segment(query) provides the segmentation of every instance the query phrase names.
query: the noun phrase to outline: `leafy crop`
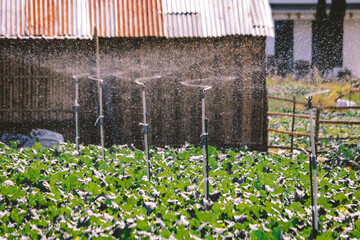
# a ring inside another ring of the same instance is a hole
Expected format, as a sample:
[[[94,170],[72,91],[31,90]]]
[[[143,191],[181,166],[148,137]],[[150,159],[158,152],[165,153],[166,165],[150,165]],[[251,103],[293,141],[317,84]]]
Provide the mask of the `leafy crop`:
[[[83,146],[78,157],[73,144],[66,144],[52,148],[45,148],[37,144],[32,148],[22,149],[14,149],[0,143],[0,237],[11,238],[68,238],[92,239],[114,238],[118,239],[131,238],[221,239],[226,238],[277,239],[288,236],[292,239],[308,239],[311,232],[311,207],[308,156],[300,153],[292,156],[277,156],[231,149],[221,149],[209,147],[210,185],[210,202],[203,201],[202,149],[188,146],[179,149],[165,148],[154,148],[150,150],[152,166],[152,181],[148,183],[143,151],[126,146],[115,146],[106,151],[106,161],[101,160],[101,149],[96,146]],[[350,168],[336,166],[325,168],[319,171],[319,200],[320,232],[319,239],[344,238],[360,238],[359,202],[360,198],[359,177],[358,172]],[[351,156],[346,150],[340,147],[337,151],[342,152],[345,158]],[[355,152],[355,159],[359,160],[359,152]]]

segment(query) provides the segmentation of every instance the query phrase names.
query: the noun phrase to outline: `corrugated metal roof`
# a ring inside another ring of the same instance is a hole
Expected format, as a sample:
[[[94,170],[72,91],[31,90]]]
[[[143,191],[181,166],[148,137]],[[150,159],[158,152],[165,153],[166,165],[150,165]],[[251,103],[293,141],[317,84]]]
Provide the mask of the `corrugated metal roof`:
[[[273,23],[268,0],[0,0],[0,38],[92,38],[94,26],[97,26],[100,37],[134,37],[155,36],[178,37],[214,37],[232,35],[262,35],[273,36]]]
[[[199,37],[203,36],[202,31],[202,23],[200,15],[200,2],[196,0],[183,1],[181,0],[180,1],[162,0],[163,6],[165,35],[168,37]]]
[[[25,27],[23,24],[25,21],[25,12],[24,10],[25,0],[18,1],[14,1],[0,0],[0,35],[2,36],[11,37],[15,37],[20,34],[25,34]]]
[[[252,22],[254,29],[255,35],[259,35],[266,36],[274,37],[274,23],[273,21],[271,9],[268,0],[254,0],[252,1],[251,2],[251,10]]]
[[[89,16],[87,0],[4,0],[0,0],[0,36],[11,38],[23,38],[30,37],[34,38],[38,37],[53,38],[61,38],[66,37],[70,38],[74,37],[79,38],[89,38],[91,37],[89,29]]]
[[[214,37],[234,35],[274,36],[274,28],[271,10],[268,0],[176,0],[163,0],[165,32],[166,37]]]
[[[161,0],[88,0],[90,7],[90,28],[93,35],[93,27],[98,26],[99,37],[133,37],[156,36],[164,36]]]
[[[94,31],[94,27],[97,26],[100,37],[132,37],[155,36],[164,36],[161,0],[0,0],[0,37],[13,38],[76,38],[92,38]]]

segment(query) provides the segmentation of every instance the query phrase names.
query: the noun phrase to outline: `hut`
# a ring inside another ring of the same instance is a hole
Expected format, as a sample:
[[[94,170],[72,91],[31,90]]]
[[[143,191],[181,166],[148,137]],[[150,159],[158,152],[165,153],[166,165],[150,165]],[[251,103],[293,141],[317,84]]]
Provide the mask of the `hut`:
[[[191,89],[179,83],[183,81],[201,81],[214,86],[207,94],[207,116],[209,120],[209,144],[238,147],[244,145],[256,150],[267,150],[267,109],[265,71],[265,42],[267,36],[273,36],[273,24],[268,0],[235,0],[231,1],[217,0],[174,0],[83,0],[75,1],[61,0],[55,1],[45,0],[41,1],[23,0],[8,1],[0,0],[0,83],[1,87],[0,110],[0,133],[27,133],[33,128],[44,128],[63,133],[65,140],[74,141],[74,100],[75,96],[73,75],[94,73],[96,56],[94,36],[96,27],[99,40],[99,52],[101,76],[104,80],[105,140],[108,146],[112,144],[134,144],[140,146],[142,142],[142,134],[139,125],[141,118],[141,107],[140,88],[133,81],[139,77],[160,76],[148,83],[146,89],[148,105],[149,135],[150,144],[160,146],[169,145],[178,146],[186,142],[196,144],[200,143],[201,125],[200,93],[198,89]],[[98,143],[97,130],[94,126],[98,108],[96,83],[83,76],[80,80],[80,139],[83,144]]]

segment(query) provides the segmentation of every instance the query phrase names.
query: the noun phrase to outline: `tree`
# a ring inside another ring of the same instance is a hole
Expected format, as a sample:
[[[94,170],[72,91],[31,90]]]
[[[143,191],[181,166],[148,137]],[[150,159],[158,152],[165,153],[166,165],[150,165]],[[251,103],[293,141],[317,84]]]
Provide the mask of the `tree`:
[[[319,70],[324,71],[328,69],[332,69],[337,66],[342,66],[342,54],[343,32],[343,27],[344,19],[346,11],[346,0],[332,0],[329,16],[326,12],[326,0],[318,0],[316,11],[316,18],[313,24],[313,57],[312,62]]]

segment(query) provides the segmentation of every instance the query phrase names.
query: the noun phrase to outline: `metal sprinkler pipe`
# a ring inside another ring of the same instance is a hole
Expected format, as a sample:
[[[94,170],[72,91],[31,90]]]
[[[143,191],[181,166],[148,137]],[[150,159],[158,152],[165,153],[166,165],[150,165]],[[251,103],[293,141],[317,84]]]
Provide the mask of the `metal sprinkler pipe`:
[[[76,150],[79,155],[79,133],[78,120],[79,106],[78,102],[79,94],[79,79],[77,78],[75,78],[75,127],[76,135],[75,139],[76,145]]]
[[[313,180],[312,161],[311,152],[308,151],[303,148],[299,148],[299,150],[300,150],[309,156],[309,160],[310,184],[311,202],[311,206],[314,206],[313,188]],[[313,210],[312,212],[312,226],[314,230],[315,228],[315,215]],[[313,238],[315,235],[315,233],[313,229]]]
[[[79,100],[79,80],[80,78],[88,75],[86,72],[85,74],[75,75],[73,75],[73,77],[75,81],[75,102],[74,106],[75,110],[75,129],[76,135],[75,139],[76,145],[76,150],[79,155],[79,138],[80,140],[79,133],[79,115],[78,117],[79,111],[79,106],[80,106],[78,102]]]
[[[142,86],[142,96],[143,114],[143,123],[139,123],[145,128],[143,129],[144,135],[144,140],[146,160],[147,172],[148,181],[150,181],[150,176],[151,178],[150,171],[149,155],[148,144],[148,127],[147,120],[146,103],[145,88],[145,84],[138,81],[134,81],[138,84]]]
[[[79,155],[79,138],[80,140],[79,133],[79,119],[78,115],[79,111],[79,106],[80,106],[78,102],[79,100],[79,78],[89,75],[86,72],[85,74],[75,75],[73,77],[75,81],[75,106],[74,104],[75,110],[75,129],[76,135],[75,139],[76,145],[76,149]]]
[[[138,78],[138,79],[135,80],[135,83],[141,85],[142,87],[142,95],[143,115],[143,123],[138,124],[141,125],[145,128],[143,129],[144,135],[145,154],[147,169],[147,174],[148,180],[149,182],[151,177],[150,164],[149,154],[148,137],[148,129],[147,116],[146,105],[145,86],[145,82],[161,78],[161,75],[154,75],[156,76]]]
[[[99,125],[100,127],[100,137],[102,149],[102,159],[105,160],[104,145],[103,119],[104,118],[103,114],[103,110],[102,93],[102,89],[103,79],[94,77],[95,76],[90,76],[88,77],[90,80],[97,81],[98,85],[98,90],[99,108],[99,115],[94,125]]]
[[[145,86],[145,82],[150,81],[148,80],[153,80],[161,78],[161,75],[154,75],[156,76],[138,78],[138,79],[135,80],[135,83],[141,85],[142,87],[142,95],[143,115],[143,123],[138,124],[141,125],[145,128],[143,129],[144,135],[145,154],[147,169],[147,174],[148,180],[149,182],[151,177],[150,166],[149,154],[148,139],[148,129],[147,116],[146,105]]]
[[[205,191],[205,199],[208,200],[209,196],[209,171],[208,162],[209,158],[208,149],[208,119],[205,118],[205,151],[206,149],[205,156],[205,161],[204,166],[205,164],[204,175],[205,179],[206,179],[204,187]],[[204,154],[204,149],[203,150],[203,156]],[[204,146],[202,147],[204,148]]]
[[[199,85],[191,84],[187,82],[181,82],[182,85],[193,87],[198,87],[202,88],[200,94],[201,92],[202,110],[202,133],[200,137],[201,137],[201,143],[203,151],[203,161],[204,181],[204,191],[205,199],[208,200],[209,198],[209,186],[208,155],[208,139],[207,124],[208,122],[206,118],[205,109],[205,92],[210,89],[212,88],[212,86],[204,85]]]
[[[315,238],[318,232],[318,221],[317,200],[317,163],[315,147],[314,131],[313,124],[312,102],[312,97],[308,97],[307,100],[308,100],[309,116],[310,125],[311,141],[311,147],[312,151],[311,154],[311,161],[310,168],[312,168],[313,178],[313,196],[312,194],[313,202],[313,235]]]
[[[207,139],[208,135],[207,130],[207,120],[205,114],[205,93],[204,89],[201,90],[202,108],[202,134],[201,136],[202,140],[203,156],[204,184],[204,189],[205,199],[208,200],[209,191],[208,172],[208,152]]]

